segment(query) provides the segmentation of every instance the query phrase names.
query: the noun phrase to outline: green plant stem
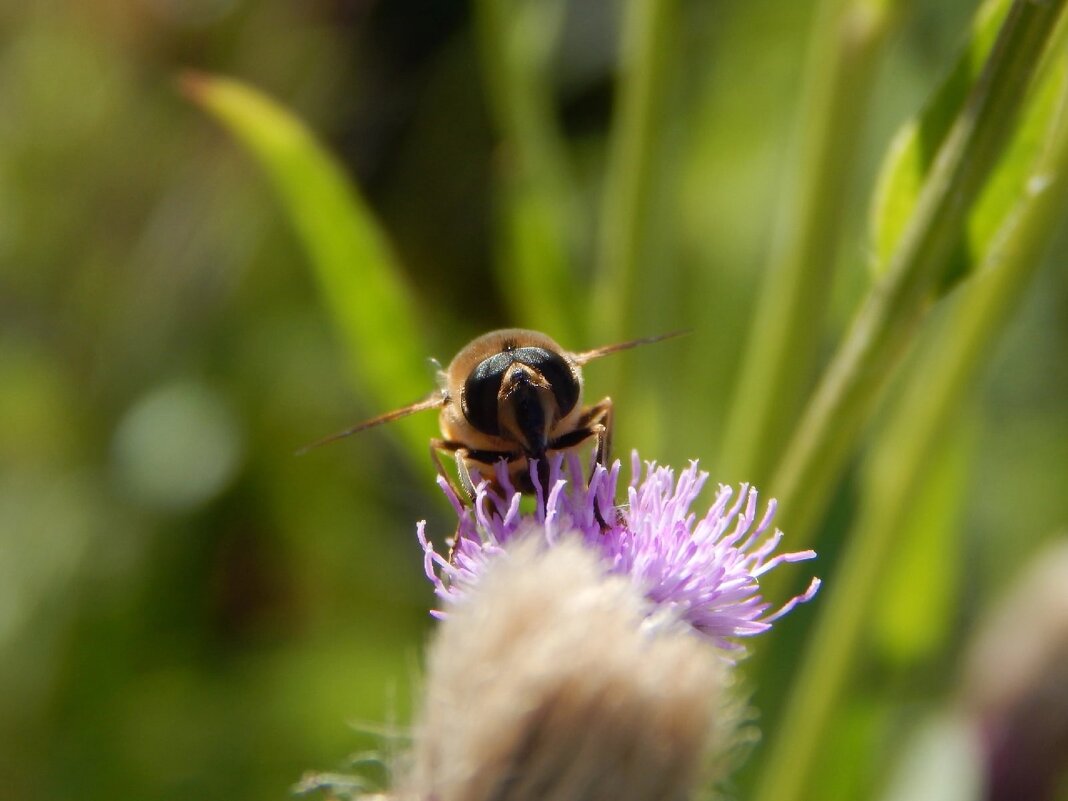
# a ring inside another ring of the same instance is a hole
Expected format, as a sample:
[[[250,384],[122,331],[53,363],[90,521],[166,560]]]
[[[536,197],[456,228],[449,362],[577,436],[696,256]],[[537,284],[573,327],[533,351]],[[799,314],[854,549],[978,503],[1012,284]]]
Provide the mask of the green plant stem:
[[[778,235],[757,301],[722,451],[729,476],[764,486],[801,409],[824,333],[824,321],[844,219],[843,208],[854,174],[876,70],[886,40],[899,14],[892,4],[878,0],[822,0],[817,13],[809,47],[805,97],[799,119],[798,178],[781,214]]]
[[[1064,0],[1041,3],[1017,0],[1010,10],[977,84],[943,145],[917,203],[916,209],[889,263],[886,275],[875,284],[859,311],[848,334],[825,373],[788,446],[770,487],[782,504],[784,529],[790,532],[792,547],[805,547],[812,539],[813,529],[825,509],[846,459],[850,456],[881,390],[932,300],[932,291],[959,239],[967,215],[1003,149]]]
[[[570,344],[578,341],[577,323],[584,308],[573,268],[579,249],[582,216],[570,175],[565,145],[555,120],[552,92],[547,73],[563,12],[561,3],[553,1],[479,0],[475,6],[484,75],[491,113],[503,141],[497,164],[505,199],[500,234],[502,245],[497,261],[500,275],[506,279],[502,288],[518,324],[544,329]]]
[[[665,87],[669,83],[677,40],[679,9],[677,0],[630,0],[625,13],[617,112],[614,124],[602,206],[592,314],[598,339],[605,342],[621,340],[634,333],[623,330],[625,321],[632,319],[638,270],[646,261],[650,235],[646,221],[651,217],[649,205],[657,166],[656,154],[659,135],[662,131],[669,94]]]
[[[943,336],[934,341],[910,377],[907,391],[895,407],[887,428],[871,458],[869,488],[834,582],[829,585],[824,607],[781,722],[776,730],[755,798],[759,801],[789,801],[802,797],[814,763],[848,679],[889,561],[890,550],[943,433],[951,424],[992,347],[1035,273],[1041,256],[1062,221],[1068,196],[1068,129],[1062,123],[1059,137],[1030,184],[1030,192],[1010,221],[1003,238],[987,255],[979,272],[957,298]]]

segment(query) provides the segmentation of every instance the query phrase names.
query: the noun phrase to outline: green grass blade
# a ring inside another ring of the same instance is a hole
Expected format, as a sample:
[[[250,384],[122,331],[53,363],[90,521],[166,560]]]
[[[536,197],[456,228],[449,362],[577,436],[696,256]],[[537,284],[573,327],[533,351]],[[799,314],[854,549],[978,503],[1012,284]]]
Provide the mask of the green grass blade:
[[[965,106],[971,86],[977,78],[1010,6],[1009,0],[989,0],[981,9],[973,25],[973,33],[954,68],[929,103],[916,118],[906,123],[896,137],[882,168],[872,206],[871,221],[874,272],[878,275],[883,273],[917,203],[920,191],[932,168],[935,156],[948,135],[953,121]],[[1028,105],[997,167],[980,196],[939,283],[939,290],[944,291],[970,272],[1025,190],[1024,182],[1032,170],[1053,125],[1051,98],[1058,97],[1063,74],[1058,79],[1047,81],[1040,90],[1048,96]]]
[[[1034,79],[1065,0],[1040,4],[1019,0],[1011,8],[981,75],[943,143],[887,269],[864,300],[849,331],[820,382],[786,450],[771,487],[781,502],[784,530],[790,531],[793,547],[805,547],[825,509],[844,464],[855,448],[889,375],[914,336],[929,307],[933,290],[943,277],[979,195],[1004,154],[1025,100],[1034,101]]]
[[[661,153],[671,93],[668,88],[675,68],[681,10],[677,0],[629,0],[625,9],[619,88],[603,196],[593,297],[592,316],[598,342],[621,341],[637,334],[633,329],[639,316],[637,293],[639,271],[653,262],[652,245],[655,238],[651,223],[656,217],[651,206],[662,164]]]
[[[911,481],[912,494],[904,500],[905,514],[900,518],[891,552],[887,554],[878,601],[873,608],[870,637],[884,662],[898,669],[916,666],[934,658],[947,643],[949,633],[958,617],[964,565],[960,552],[962,539],[958,521],[969,484],[975,439],[974,404],[962,396],[954,414],[944,420],[945,426],[926,450],[928,458],[923,465],[912,465],[918,474]],[[899,499],[895,486],[903,466],[897,461],[900,454],[894,442],[881,438],[873,449],[861,490],[865,497],[882,494],[885,486],[893,498]]]
[[[882,588],[891,562],[888,556],[921,482],[927,480],[941,436],[949,429],[1001,331],[1034,274],[1042,254],[1061,224],[1068,199],[1068,126],[1060,124],[1054,141],[1028,182],[1028,191],[999,236],[997,246],[989,248],[977,276],[963,287],[944,335],[935,338],[910,376],[905,393],[895,405],[876,453],[871,456],[868,489],[833,581],[829,581],[818,622],[808,645],[781,724],[776,730],[756,800],[761,801],[789,801],[806,796],[806,786],[834,712],[838,708],[862,642],[870,627],[869,617]],[[1057,116],[1063,121],[1067,92],[1059,98]]]
[[[953,68],[921,111],[903,125],[894,138],[881,166],[870,210],[870,225],[873,250],[873,270],[877,276],[884,272],[914,210],[920,192],[940,147],[943,143],[981,71],[1012,0],[988,0],[981,7],[972,23],[971,32]]]
[[[723,451],[729,477],[764,486],[802,407],[824,339],[824,319],[845,218],[841,211],[855,170],[873,84],[885,42],[898,16],[893,3],[859,0],[825,0],[820,5],[811,36],[805,95],[799,118],[798,179],[781,212],[776,242],[757,300],[739,380],[734,394]]]
[[[183,92],[220,121],[257,160],[270,179],[287,214],[308,253],[326,305],[344,339],[354,384],[376,409],[385,410],[420,399],[434,389],[424,370],[428,352],[420,338],[416,302],[403,278],[386,237],[360,195],[347,178],[341,165],[329,154],[302,122],[268,97],[235,79],[199,74],[186,74],[182,80]],[[414,453],[417,446],[420,460],[425,462],[426,439],[400,426]]]
[[[559,0],[480,0],[475,5],[483,69],[491,113],[502,141],[499,156],[494,162],[502,199],[498,235],[500,243],[496,264],[505,299],[517,324],[547,331],[561,342],[572,344],[582,341],[582,293],[574,276],[584,219],[571,178],[565,145],[555,119],[549,67],[565,9]]]

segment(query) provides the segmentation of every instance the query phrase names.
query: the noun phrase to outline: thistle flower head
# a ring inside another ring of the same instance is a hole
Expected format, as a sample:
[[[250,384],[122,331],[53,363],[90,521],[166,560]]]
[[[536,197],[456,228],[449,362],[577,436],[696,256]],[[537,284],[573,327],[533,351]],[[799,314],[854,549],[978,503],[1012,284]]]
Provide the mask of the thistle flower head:
[[[763,632],[798,603],[810,600],[819,588],[819,579],[813,579],[807,590],[773,612],[760,593],[759,577],[780,564],[814,558],[812,550],[774,555],[783,533],[769,530],[775,507],[773,500],[758,518],[757,491],[743,484],[737,492],[721,484],[708,511],[699,517],[691,510],[709,476],[694,461],[675,478],[674,470],[647,462],[644,471],[635,452],[625,505],[615,506],[620,467],[618,459],[610,468],[598,465],[587,485],[578,459],[572,454],[550,456],[548,487],[541,487],[536,468],[531,471],[537,502],[533,515],[520,514],[520,495],[511,484],[503,464],[498,471],[499,493],[483,483],[472,509],[462,505],[444,478],[438,481],[456,509],[459,520],[451,560],[434,549],[421,522],[417,533],[424,550],[426,572],[441,599],[455,605],[467,596],[491,561],[502,557],[509,543],[533,538],[549,549],[564,541],[577,540],[597,555],[606,574],[627,577],[651,603],[651,617],[684,622],[727,652],[742,649],[736,640]]]

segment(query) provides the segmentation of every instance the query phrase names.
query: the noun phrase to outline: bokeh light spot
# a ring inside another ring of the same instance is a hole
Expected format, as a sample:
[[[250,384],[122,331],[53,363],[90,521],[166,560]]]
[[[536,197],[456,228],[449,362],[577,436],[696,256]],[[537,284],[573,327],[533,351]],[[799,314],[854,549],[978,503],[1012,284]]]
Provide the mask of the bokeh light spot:
[[[153,508],[176,510],[187,510],[201,506],[225,490],[236,474],[243,452],[243,439],[236,418],[219,394],[200,383],[192,381],[177,381],[152,390],[131,407],[118,426],[113,441],[113,459],[116,478],[123,491],[137,502]]]

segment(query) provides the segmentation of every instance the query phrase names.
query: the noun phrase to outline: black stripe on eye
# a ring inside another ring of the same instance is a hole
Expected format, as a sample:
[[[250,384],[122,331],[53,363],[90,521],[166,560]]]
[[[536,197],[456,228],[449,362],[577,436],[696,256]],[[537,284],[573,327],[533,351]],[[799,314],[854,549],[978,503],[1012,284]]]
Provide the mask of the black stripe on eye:
[[[504,375],[514,360],[512,352],[500,352],[480,362],[465,381],[461,396],[461,409],[465,417],[475,428],[484,433],[492,435],[499,435],[497,411],[498,396]]]
[[[538,347],[523,347],[512,351],[511,355],[515,360],[536,370],[546,379],[554,394],[559,410],[559,415],[562,417],[572,410],[578,401],[580,388],[573,369],[561,355]]]

